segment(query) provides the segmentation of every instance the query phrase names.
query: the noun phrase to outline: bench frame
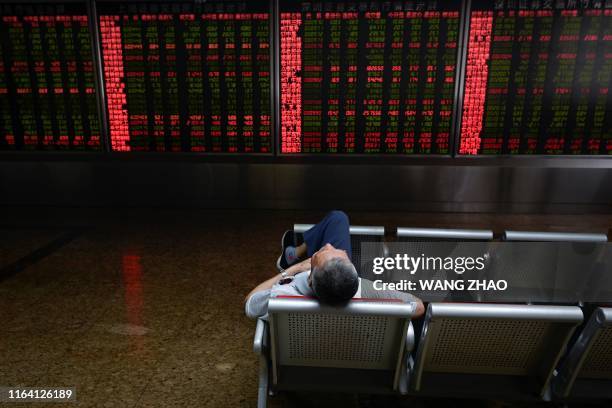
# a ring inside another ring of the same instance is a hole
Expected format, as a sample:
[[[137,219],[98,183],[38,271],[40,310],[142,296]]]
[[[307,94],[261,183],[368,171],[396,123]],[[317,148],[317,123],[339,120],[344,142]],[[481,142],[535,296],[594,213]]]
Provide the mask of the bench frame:
[[[412,364],[410,355],[415,343],[415,333],[410,320],[416,309],[416,303],[406,303],[394,300],[384,300],[354,299],[342,307],[324,306],[314,299],[302,297],[279,297],[271,298],[268,305],[269,321],[258,319],[254,338],[253,349],[255,353],[259,355],[260,365],[259,372],[258,407],[263,408],[267,406],[267,395],[273,395],[276,390],[293,389],[279,386],[278,347],[278,342],[284,340],[278,338],[278,330],[276,326],[276,315],[282,313],[293,313],[304,314],[313,313],[330,315],[359,316],[378,316],[399,318],[398,324],[402,324],[397,333],[402,333],[397,350],[388,350],[392,355],[397,354],[392,384],[387,384],[383,389],[371,388],[368,392],[382,393],[397,392],[405,395],[408,391],[408,371]],[[304,367],[308,370],[319,370],[331,369],[326,367]],[[357,387],[344,389],[347,391],[359,392],[364,390]],[[358,375],[361,370],[353,369]],[[295,389],[301,389],[297,383]],[[341,370],[353,370],[349,368]]]

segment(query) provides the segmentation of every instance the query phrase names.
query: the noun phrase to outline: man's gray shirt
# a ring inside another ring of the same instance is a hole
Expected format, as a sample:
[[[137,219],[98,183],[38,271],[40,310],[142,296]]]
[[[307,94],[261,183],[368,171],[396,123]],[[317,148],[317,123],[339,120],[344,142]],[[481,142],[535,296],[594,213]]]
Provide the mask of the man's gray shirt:
[[[267,311],[268,307],[268,302],[271,296],[305,296],[314,297],[314,293],[308,284],[308,278],[310,271],[298,273],[291,282],[282,285],[278,282],[271,288],[257,292],[250,296],[245,305],[245,312],[248,317],[253,319],[260,318],[267,319],[268,315]],[[416,302],[416,298],[410,294],[403,292],[391,290],[378,290],[374,289],[372,281],[360,277],[358,290],[352,298],[377,299],[393,299],[400,300],[407,303]]]

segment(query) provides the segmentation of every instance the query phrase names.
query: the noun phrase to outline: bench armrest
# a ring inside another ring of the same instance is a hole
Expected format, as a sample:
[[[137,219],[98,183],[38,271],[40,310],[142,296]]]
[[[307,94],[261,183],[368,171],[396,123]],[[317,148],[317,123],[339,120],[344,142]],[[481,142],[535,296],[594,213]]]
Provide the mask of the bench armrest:
[[[405,350],[404,359],[402,362],[398,387],[398,389],[401,395],[405,395],[408,393],[408,389],[410,377],[413,366],[413,362],[411,353],[415,345],[415,333],[413,325],[410,320],[406,334],[405,341]]]
[[[260,355],[264,353],[266,339],[268,330],[268,326],[267,322],[261,319],[257,319],[257,324],[254,337],[253,346],[253,350],[256,354],[260,354]]]
[[[405,344],[406,351],[409,355],[413,349],[414,348],[416,339],[415,338],[415,333],[414,328],[412,322],[410,322],[407,330]]]

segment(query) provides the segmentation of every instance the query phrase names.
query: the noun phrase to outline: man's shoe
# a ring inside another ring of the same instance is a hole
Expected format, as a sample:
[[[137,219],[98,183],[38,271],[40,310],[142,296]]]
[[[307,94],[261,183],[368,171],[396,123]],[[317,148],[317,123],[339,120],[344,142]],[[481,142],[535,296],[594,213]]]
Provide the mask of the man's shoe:
[[[295,253],[295,249],[294,234],[292,230],[286,230],[282,237],[281,244],[281,253],[276,263],[277,269],[281,272],[288,268],[290,266],[294,264],[298,261],[297,257],[293,256],[288,259],[287,253],[287,249],[291,247],[293,248],[293,252]]]

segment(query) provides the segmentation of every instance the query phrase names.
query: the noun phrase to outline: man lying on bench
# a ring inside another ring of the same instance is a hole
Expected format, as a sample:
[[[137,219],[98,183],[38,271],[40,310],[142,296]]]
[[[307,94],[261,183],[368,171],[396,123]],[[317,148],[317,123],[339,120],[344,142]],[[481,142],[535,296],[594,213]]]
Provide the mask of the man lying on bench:
[[[359,277],[355,267],[351,261],[351,245],[348,216],[343,211],[332,211],[320,222],[304,233],[304,243],[297,247],[293,246],[291,230],[284,233],[282,244],[282,252],[277,263],[280,273],[255,287],[245,298],[245,313],[250,318],[267,318],[268,301],[271,295],[298,296],[316,297],[323,303],[334,305],[341,305],[353,298],[380,299],[393,299],[416,303],[417,307],[413,317],[419,317],[425,312],[421,300],[407,293],[389,290],[375,290],[371,281]]]

